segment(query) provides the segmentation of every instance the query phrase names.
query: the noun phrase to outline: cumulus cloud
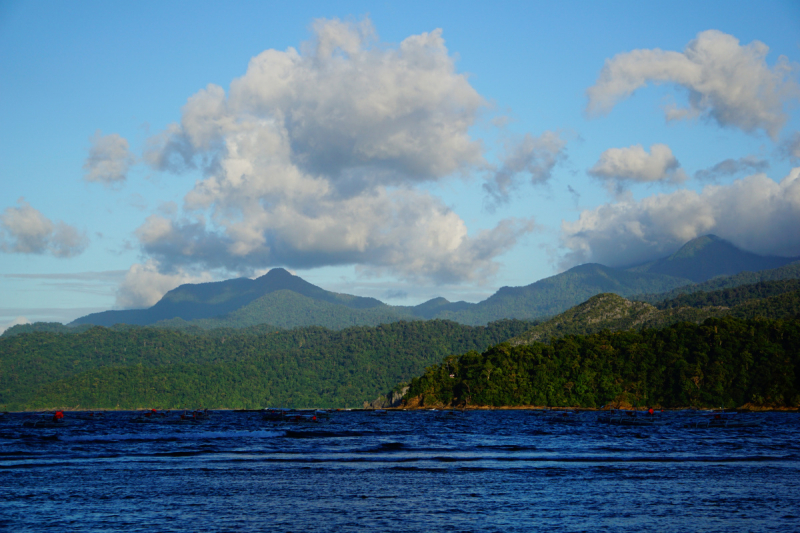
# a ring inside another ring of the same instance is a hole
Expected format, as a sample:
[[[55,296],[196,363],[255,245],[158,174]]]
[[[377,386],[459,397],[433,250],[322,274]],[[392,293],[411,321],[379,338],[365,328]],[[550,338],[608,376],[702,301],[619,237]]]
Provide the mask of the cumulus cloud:
[[[612,186],[621,189],[623,182],[637,182],[641,183],[654,182],[664,182],[679,183],[687,179],[685,172],[680,168],[680,164],[668,146],[663,144],[652,144],[649,155],[640,144],[625,148],[611,148],[602,153],[599,160],[588,172],[593,177],[604,180]]]
[[[92,138],[89,153],[83,167],[85,171],[84,179],[89,182],[98,182],[108,186],[126,181],[128,171],[135,162],[135,158],[129,149],[128,140],[115,133],[103,136],[99,130]]]
[[[158,264],[152,259],[143,264],[133,264],[126,274],[124,280],[117,290],[115,307],[125,309],[147,308],[157,303],[166,292],[186,283],[202,283],[214,280],[209,273],[193,274],[183,270],[179,270],[170,274],[164,274],[159,271]]]
[[[566,141],[557,132],[547,131],[537,138],[527,133],[522,140],[516,143],[508,143],[500,166],[494,173],[490,181],[484,184],[484,189],[490,196],[495,204],[507,202],[511,191],[519,186],[519,181],[528,177],[533,185],[544,183],[551,178],[553,169],[557,163],[566,157],[565,152]]]
[[[298,49],[268,50],[252,59],[245,74],[231,83],[229,92],[212,84],[190,98],[182,111],[182,120],[150,140],[144,158],[155,169],[177,171],[201,166],[205,177],[185,196],[183,215],[152,215],[136,232],[144,252],[157,260],[163,271],[178,267],[221,268],[245,273],[272,266],[303,268],[350,263],[408,278],[424,278],[445,282],[482,278],[496,270],[495,258],[533,228],[533,220],[505,220],[491,230],[469,234],[464,221],[438,199],[417,189],[417,185],[488,167],[482,144],[468,134],[486,102],[457,71],[439,30],[409,37],[397,46],[381,45],[370,22],[315,21],[315,38]],[[520,153],[519,171],[549,173],[546,161],[538,172],[533,157]]]
[[[782,55],[775,66],[771,67],[765,61],[769,48],[757,40],[743,47],[735,37],[716,30],[708,30],[698,34],[682,52],[642,49],[620,54],[606,61],[595,85],[587,90],[588,99],[587,112],[591,114],[606,114],[618,103],[649,83],[672,83],[688,90],[688,106],[683,108],[671,107],[665,110],[668,120],[698,117],[708,117],[724,127],[735,127],[751,133],[761,129],[775,140],[788,117],[783,107],[787,102],[798,97],[798,86],[794,78],[796,68]]]
[[[727,159],[707,169],[698,170],[693,176],[697,179],[707,181],[716,181],[720,179],[746,173],[763,172],[769,168],[769,162],[752,155],[737,159]]]
[[[756,174],[735,181],[729,185],[708,185],[699,193],[687,190],[652,196],[639,201],[630,200],[613,204],[605,204],[595,209],[582,212],[576,222],[562,222],[562,243],[568,250],[563,267],[588,262],[598,262],[611,266],[619,266],[647,261],[670,254],[686,242],[701,235],[713,233],[746,250],[765,255],[800,256],[800,179],[800,168],[795,168],[779,184],[762,174]]]
[[[27,203],[23,197],[17,200],[19,207],[9,207],[0,214],[0,250],[9,253],[40,254],[49,254],[59,257],[70,257],[78,255],[83,252],[88,245],[88,238],[74,227],[61,222],[54,223],[40,212]]]

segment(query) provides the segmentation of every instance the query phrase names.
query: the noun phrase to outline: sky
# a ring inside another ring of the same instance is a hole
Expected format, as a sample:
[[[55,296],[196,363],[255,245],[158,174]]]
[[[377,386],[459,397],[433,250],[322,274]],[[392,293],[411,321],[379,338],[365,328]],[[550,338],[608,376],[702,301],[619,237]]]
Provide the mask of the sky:
[[[0,10],[0,331],[18,322],[68,322],[93,311],[148,307],[177,285],[259,275],[280,266],[327,290],[377,298],[392,305],[415,305],[435,297],[478,302],[504,286],[523,286],[586,262],[625,267],[668,255],[692,238],[713,233],[746,250],[766,255],[800,257],[800,2],[780,2],[336,2],[19,2],[4,0]]]

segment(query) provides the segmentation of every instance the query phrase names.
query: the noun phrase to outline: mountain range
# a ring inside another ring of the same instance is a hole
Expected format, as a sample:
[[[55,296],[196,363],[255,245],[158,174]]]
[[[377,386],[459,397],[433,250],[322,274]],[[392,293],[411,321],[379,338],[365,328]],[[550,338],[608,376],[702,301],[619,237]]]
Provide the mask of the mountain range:
[[[721,374],[710,348],[696,345],[684,333],[694,334],[702,322],[715,351],[726,351],[748,369],[753,362],[749,354],[761,354],[751,373],[767,385],[730,400],[736,405],[761,395],[758,404],[800,405],[800,396],[793,392],[779,399],[770,388],[775,379],[796,374],[794,365],[775,348],[778,341],[797,345],[800,314],[800,276],[707,291],[702,290],[649,304],[608,293],[596,295],[546,321],[499,320],[485,326],[467,326],[444,320],[399,321],[374,327],[350,327],[337,331],[321,327],[282,329],[262,324],[244,328],[186,329],[121,325],[108,328],[85,325],[70,327],[55,323],[16,325],[0,337],[0,407],[17,410],[57,408],[86,409],[134,409],[142,407],[181,408],[200,405],[221,408],[257,408],[268,404],[298,407],[336,407],[358,405],[390,390],[392,399],[412,378],[433,369],[447,388],[453,370],[446,365],[456,359],[479,367],[474,376],[490,370],[493,384],[514,383],[493,370],[508,354],[556,353],[557,359],[539,358],[513,367],[512,372],[565,378],[553,387],[537,386],[525,390],[563,391],[581,380],[565,377],[588,362],[617,361],[604,367],[602,384],[623,384],[622,391],[635,387],[642,374],[628,353],[641,355],[643,347],[663,350],[662,341],[680,341],[682,347],[668,357],[698,352],[702,355],[703,375],[716,379],[735,369],[731,364]],[[658,385],[658,390],[696,390],[692,365],[676,365],[680,387]],[[761,272],[762,277],[797,274],[799,263]],[[705,389],[723,392],[736,389],[729,381],[720,388],[711,381]],[[578,365],[569,346],[587,345]],[[551,398],[545,405],[578,405],[568,398]],[[696,400],[703,405],[728,405],[716,398]],[[741,273],[726,280],[751,278],[753,273]],[[617,355],[606,353],[610,342],[619,348]],[[678,333],[672,337],[658,332],[671,328]],[[715,338],[717,326],[729,331]],[[514,403],[513,396],[501,400],[505,406]],[[628,367],[628,377],[614,372]],[[549,363],[559,368],[540,372]],[[672,359],[654,369],[674,365]],[[654,335],[663,340],[651,344]]]
[[[291,328],[317,325],[336,330],[359,325],[372,326],[404,320],[448,319],[466,325],[482,325],[505,318],[532,320],[556,315],[598,294],[609,293],[653,302],[659,294],[674,296],[701,290],[710,283],[717,289],[772,279],[800,278],[800,258],[761,256],[744,251],[713,234],[691,240],[672,255],[658,260],[626,268],[614,268],[592,263],[581,265],[523,287],[502,287],[493,295],[480,303],[451,302],[443,298],[435,298],[416,306],[390,306],[376,299],[331,292],[311,284],[281,268],[276,268],[256,279],[241,278],[218,282],[182,285],[170,291],[149,309],[109,311],[91,314],[73,321],[70,326],[91,324],[105,326],[118,324],[151,325],[179,329],[198,327],[209,329],[224,327],[237,328],[266,324],[283,328]],[[761,276],[752,273],[764,271]]]

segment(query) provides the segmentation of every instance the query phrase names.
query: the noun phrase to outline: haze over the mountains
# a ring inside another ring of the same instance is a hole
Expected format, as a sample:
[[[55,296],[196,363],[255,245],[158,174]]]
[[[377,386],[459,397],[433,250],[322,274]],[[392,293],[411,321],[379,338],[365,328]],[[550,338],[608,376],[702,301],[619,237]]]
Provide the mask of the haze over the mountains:
[[[443,298],[435,298],[416,306],[391,306],[374,299],[330,292],[311,284],[281,268],[277,268],[254,280],[244,278],[198,284],[186,284],[170,291],[155,305],[147,309],[114,311],[90,314],[74,321],[71,325],[90,324],[109,326],[120,323],[135,325],[158,324],[169,327],[185,327],[190,324],[202,327],[243,327],[266,324],[287,328],[318,325],[338,329],[355,325],[376,325],[400,320],[447,319],[467,325],[481,325],[505,318],[534,319],[556,315],[600,293],[613,293],[627,297],[646,294],[656,294],[706,281],[719,276],[732,276],[744,271],[752,272],[782,267],[799,259],[762,256],[741,250],[730,243],[713,235],[707,235],[690,241],[672,255],[652,262],[623,269],[607,267],[599,264],[585,264],[523,287],[504,287],[480,303],[450,302]]]

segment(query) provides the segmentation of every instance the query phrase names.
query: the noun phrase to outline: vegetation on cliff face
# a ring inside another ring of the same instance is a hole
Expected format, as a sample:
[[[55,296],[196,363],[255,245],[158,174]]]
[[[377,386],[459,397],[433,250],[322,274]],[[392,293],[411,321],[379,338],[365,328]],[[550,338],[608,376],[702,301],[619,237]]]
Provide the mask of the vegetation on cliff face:
[[[335,331],[317,327],[261,333],[248,329],[189,334],[174,330],[145,327],[106,328],[97,326],[77,334],[38,332],[0,338],[0,408],[14,410],[57,407],[74,408],[137,408],[141,407],[182,408],[186,407],[231,408],[274,406],[311,407],[360,406],[365,399],[374,398],[398,382],[408,380],[448,354],[484,349],[514,336],[529,328],[531,323],[509,320],[482,327],[463,326],[447,320],[399,322],[377,327],[358,327]]]
[[[665,328],[612,332],[607,330],[589,335],[567,335],[548,344],[537,342],[525,345],[499,344],[482,353],[471,351],[459,356],[447,356],[441,364],[428,367],[422,375],[412,380],[406,398],[409,405],[486,406],[505,406],[524,405],[597,407],[613,402],[670,407],[733,407],[748,404],[800,407],[800,320],[741,319],[725,317],[708,319],[701,325],[684,322]]]
[[[712,316],[721,316],[729,312],[729,309],[720,307],[699,309],[683,307],[661,311],[646,303],[627,300],[615,294],[607,293],[595,296],[583,303],[551,319],[536,325],[521,335],[510,340],[511,345],[528,344],[532,342],[548,342],[556,338],[572,334],[589,334],[599,332],[607,329],[616,331],[620,330],[663,327],[683,321],[699,323]]]
[[[509,341],[513,345],[524,344],[536,341],[546,342],[552,339],[570,334],[589,334],[608,329],[613,331],[648,328],[660,328],[684,321],[700,323],[709,318],[729,315],[744,319],[757,317],[774,318],[791,318],[800,315],[800,280],[783,280],[765,282],[708,292],[703,291],[660,302],[656,307],[641,301],[630,301],[611,293],[594,296],[585,302],[535,326],[528,331]]]

